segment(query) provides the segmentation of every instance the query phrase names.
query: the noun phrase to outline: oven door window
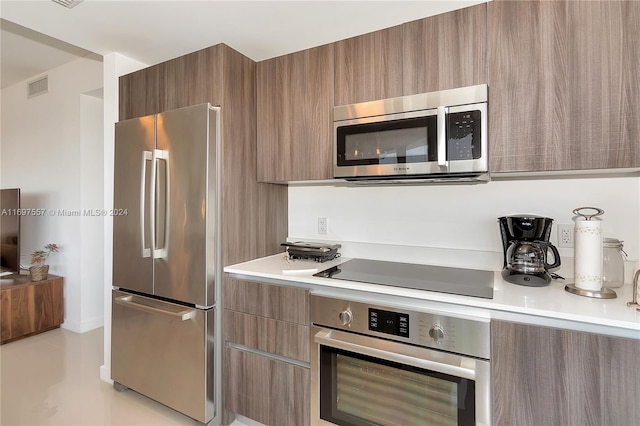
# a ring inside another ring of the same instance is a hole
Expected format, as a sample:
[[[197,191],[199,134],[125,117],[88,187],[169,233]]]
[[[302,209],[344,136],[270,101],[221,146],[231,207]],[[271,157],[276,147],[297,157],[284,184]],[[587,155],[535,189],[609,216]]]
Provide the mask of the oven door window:
[[[437,118],[433,116],[428,116],[370,123],[345,125],[337,128],[337,166],[355,166],[389,164],[421,163],[437,161]]]
[[[475,425],[475,381],[383,360],[320,345],[320,415],[322,419],[342,426],[359,425]]]

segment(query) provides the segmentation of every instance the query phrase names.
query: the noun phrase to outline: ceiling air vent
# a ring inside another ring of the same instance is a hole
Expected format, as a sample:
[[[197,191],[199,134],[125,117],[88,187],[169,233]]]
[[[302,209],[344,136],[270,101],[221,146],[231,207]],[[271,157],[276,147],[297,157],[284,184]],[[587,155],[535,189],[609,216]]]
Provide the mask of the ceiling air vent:
[[[27,98],[29,98],[43,94],[48,92],[48,76],[44,76],[28,83],[28,89]]]
[[[74,7],[78,4],[82,2],[84,0],[52,0],[53,2],[63,6],[69,9],[73,8]]]

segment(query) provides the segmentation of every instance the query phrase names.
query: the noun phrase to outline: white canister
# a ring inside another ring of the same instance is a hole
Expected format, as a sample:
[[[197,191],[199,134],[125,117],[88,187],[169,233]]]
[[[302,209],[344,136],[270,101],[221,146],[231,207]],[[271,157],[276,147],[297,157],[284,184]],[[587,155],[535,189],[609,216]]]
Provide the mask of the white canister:
[[[588,220],[580,218],[575,220],[574,251],[574,264],[575,286],[580,289],[594,291],[598,291],[602,289],[603,249],[603,242],[601,228],[601,221],[597,220]]]

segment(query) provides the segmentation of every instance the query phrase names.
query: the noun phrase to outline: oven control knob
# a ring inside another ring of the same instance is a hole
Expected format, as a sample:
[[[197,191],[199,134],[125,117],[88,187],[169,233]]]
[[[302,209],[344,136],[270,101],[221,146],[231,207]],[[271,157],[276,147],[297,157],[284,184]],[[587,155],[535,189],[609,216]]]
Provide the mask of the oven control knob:
[[[445,337],[444,330],[438,325],[434,325],[436,326],[431,327],[429,331],[429,336],[435,341],[441,340]]]
[[[347,309],[339,313],[339,318],[343,326],[344,325],[349,325],[351,322],[353,318],[352,312],[351,311]]]

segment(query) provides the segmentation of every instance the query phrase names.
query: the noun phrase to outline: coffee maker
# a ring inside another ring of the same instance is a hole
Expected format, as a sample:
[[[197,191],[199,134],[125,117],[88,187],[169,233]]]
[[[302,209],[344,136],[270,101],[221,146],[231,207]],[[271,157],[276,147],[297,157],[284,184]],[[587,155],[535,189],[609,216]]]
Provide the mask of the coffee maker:
[[[502,276],[505,280],[514,284],[539,287],[548,285],[551,281],[550,270],[560,267],[560,258],[557,248],[549,242],[553,219],[534,215],[516,215],[514,216],[505,216],[498,219],[500,227],[504,253],[504,261]],[[550,264],[546,261],[549,249],[552,253],[554,262]]]

